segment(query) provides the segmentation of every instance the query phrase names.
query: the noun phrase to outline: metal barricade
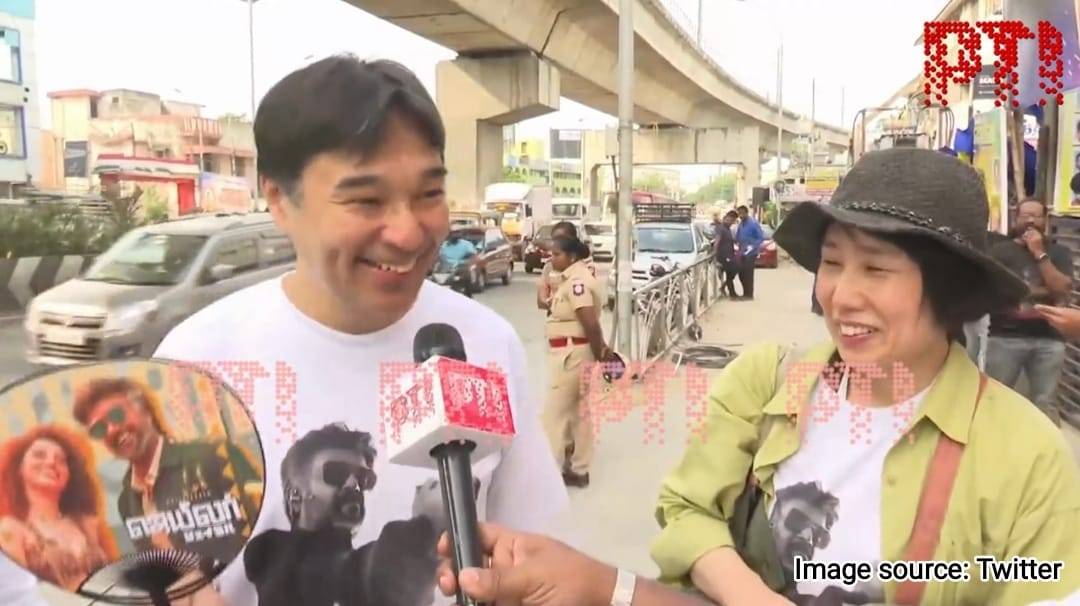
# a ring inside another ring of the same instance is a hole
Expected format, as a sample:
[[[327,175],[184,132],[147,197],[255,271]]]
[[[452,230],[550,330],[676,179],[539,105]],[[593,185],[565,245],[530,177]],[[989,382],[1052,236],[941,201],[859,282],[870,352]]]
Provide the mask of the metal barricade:
[[[720,296],[722,283],[719,267],[713,258],[707,257],[691,265],[653,280],[635,289],[632,298],[632,324],[631,337],[632,351],[626,353],[642,374],[657,360],[668,354],[692,330],[699,330],[698,321]]]

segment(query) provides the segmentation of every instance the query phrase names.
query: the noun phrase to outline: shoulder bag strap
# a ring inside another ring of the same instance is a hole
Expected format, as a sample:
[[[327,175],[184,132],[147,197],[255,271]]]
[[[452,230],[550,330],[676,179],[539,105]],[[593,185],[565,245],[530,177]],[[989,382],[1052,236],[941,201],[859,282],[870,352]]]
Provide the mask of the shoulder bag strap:
[[[964,445],[941,433],[928,469],[913,528],[904,556],[904,561],[927,561],[932,558],[940,539],[940,534],[948,507],[955,478],[964,449]],[[904,606],[914,606],[920,603],[926,584],[908,581],[900,583],[895,594],[895,603]],[[988,377],[980,372],[980,380],[972,418],[978,408]]]

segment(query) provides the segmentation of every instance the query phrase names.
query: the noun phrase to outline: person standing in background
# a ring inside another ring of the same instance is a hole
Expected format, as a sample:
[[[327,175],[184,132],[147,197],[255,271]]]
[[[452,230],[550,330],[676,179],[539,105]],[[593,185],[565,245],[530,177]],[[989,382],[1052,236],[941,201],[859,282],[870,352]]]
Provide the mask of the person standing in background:
[[[742,295],[739,299],[748,300],[754,300],[754,274],[756,266],[756,261],[765,238],[760,225],[750,214],[747,206],[742,205],[737,208],[739,223],[736,238],[740,255],[739,277],[742,288]]]
[[[551,296],[550,309],[545,326],[545,335],[548,340],[548,394],[543,416],[545,429],[554,455],[561,463],[564,482],[567,486],[588,487],[593,441],[590,413],[582,404],[588,402],[588,383],[582,375],[593,371],[593,362],[604,362],[610,360],[611,352],[605,341],[599,319],[603,296],[599,283],[586,266],[588,247],[576,238],[557,238],[554,243],[551,265],[553,270],[562,274],[564,279]]]
[[[714,253],[723,282],[722,290],[726,291],[731,300],[736,298],[734,280],[739,271],[736,261],[736,243],[731,228],[738,219],[738,214],[734,211],[728,211],[721,220],[719,214],[714,215]]]
[[[1020,203],[1017,210],[1017,224],[1011,239],[1002,241],[992,247],[989,252],[993,258],[1024,279],[1030,290],[1030,296],[1017,308],[991,314],[986,360],[986,372],[995,379],[1015,389],[1021,372],[1026,375],[1030,389],[1029,399],[1056,423],[1060,423],[1056,400],[1056,390],[1064,364],[1065,348],[1063,337],[1033,305],[1063,305],[1069,303],[1072,287],[1073,264],[1070,251],[1066,247],[1049,241],[1046,235],[1047,209],[1041,200],[1027,199]]]
[[[537,300],[537,307],[544,310],[549,309],[552,295],[564,278],[559,271],[552,271],[552,263],[549,258],[542,269],[538,287]],[[563,238],[578,239],[577,227],[569,221],[560,221],[552,226],[551,233],[552,240]],[[595,266],[590,253],[584,261],[591,274],[595,277],[596,273]]]

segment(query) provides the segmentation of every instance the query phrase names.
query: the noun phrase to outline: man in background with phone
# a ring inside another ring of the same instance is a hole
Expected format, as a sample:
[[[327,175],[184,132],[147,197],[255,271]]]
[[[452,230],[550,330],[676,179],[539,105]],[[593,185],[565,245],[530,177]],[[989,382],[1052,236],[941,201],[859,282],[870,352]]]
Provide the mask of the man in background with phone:
[[[1026,375],[1029,389],[1025,395],[1056,423],[1060,424],[1055,393],[1065,358],[1064,337],[1047,320],[1035,305],[1063,306],[1068,304],[1072,289],[1073,264],[1070,251],[1066,247],[1049,241],[1046,235],[1048,209],[1039,199],[1027,199],[1018,204],[1016,224],[1011,239],[997,243],[991,249],[991,256],[1028,282],[1031,296],[1017,309],[991,314],[986,364],[986,373],[1015,390],[1021,371]]]

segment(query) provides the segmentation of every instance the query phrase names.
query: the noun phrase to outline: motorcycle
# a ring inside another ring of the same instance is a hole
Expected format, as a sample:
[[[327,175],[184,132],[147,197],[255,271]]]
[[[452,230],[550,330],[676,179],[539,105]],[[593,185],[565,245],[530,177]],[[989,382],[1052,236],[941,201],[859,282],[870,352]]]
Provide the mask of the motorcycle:
[[[429,278],[438,285],[446,286],[467,296],[471,299],[474,291],[471,265],[468,260],[456,263],[441,258],[436,264]]]

